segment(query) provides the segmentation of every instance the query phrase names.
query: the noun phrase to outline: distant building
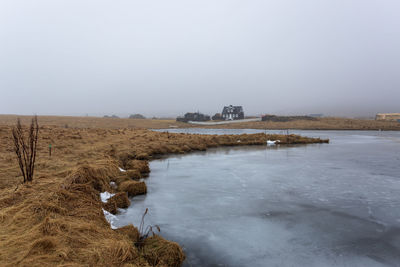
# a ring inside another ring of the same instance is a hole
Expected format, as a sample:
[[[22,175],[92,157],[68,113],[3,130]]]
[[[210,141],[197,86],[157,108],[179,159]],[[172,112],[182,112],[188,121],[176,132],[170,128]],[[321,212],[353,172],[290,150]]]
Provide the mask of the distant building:
[[[216,113],[213,117],[212,115],[212,120],[223,120],[222,115],[220,113]]]
[[[199,112],[195,112],[197,113],[187,113],[183,116],[185,117],[179,117],[175,120],[182,122],[195,121],[209,121],[211,116],[203,114]]]
[[[131,119],[146,119],[143,115],[139,114],[132,114],[128,117]]]
[[[379,113],[377,114],[375,119],[377,120],[394,121],[399,121],[400,119],[400,113]]]
[[[104,118],[120,118],[116,115],[114,115],[108,116],[110,115],[104,115]]]
[[[231,106],[226,106],[223,108],[222,115],[222,119],[225,120],[235,120],[244,119],[244,112],[242,106],[235,106],[229,105]]]
[[[315,114],[310,114],[308,115],[309,117],[320,118],[324,116],[323,114],[319,113]]]

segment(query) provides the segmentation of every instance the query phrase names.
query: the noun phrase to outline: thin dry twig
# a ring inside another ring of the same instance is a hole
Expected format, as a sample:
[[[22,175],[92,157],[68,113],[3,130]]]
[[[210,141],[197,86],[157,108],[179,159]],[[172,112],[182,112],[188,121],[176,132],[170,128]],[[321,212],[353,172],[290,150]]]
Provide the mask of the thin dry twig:
[[[146,216],[148,212],[148,208],[147,207],[143,215],[142,216],[141,222],[139,228],[139,240],[138,245],[139,245],[143,244],[144,240],[150,235],[154,236],[155,234],[155,232],[153,230],[154,227],[159,233],[161,231],[160,227],[157,225],[147,225],[145,229],[144,224],[145,216]]]

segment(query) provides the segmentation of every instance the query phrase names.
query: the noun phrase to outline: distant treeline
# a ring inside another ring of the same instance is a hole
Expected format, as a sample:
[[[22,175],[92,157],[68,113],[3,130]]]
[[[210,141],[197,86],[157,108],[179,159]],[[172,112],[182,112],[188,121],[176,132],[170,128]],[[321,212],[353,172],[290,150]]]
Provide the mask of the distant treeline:
[[[131,119],[146,119],[146,117],[141,114],[132,114],[128,117]],[[104,115],[104,118],[120,118],[120,117],[114,114],[115,115]]]

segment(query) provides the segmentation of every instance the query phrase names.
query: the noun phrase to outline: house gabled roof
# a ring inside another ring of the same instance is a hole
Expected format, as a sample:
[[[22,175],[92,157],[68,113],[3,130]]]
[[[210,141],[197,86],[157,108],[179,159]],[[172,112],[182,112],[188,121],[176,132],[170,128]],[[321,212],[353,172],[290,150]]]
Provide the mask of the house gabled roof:
[[[235,106],[229,105],[231,106],[224,106],[222,113],[223,114],[229,113],[238,114],[243,112],[243,107],[241,106]]]

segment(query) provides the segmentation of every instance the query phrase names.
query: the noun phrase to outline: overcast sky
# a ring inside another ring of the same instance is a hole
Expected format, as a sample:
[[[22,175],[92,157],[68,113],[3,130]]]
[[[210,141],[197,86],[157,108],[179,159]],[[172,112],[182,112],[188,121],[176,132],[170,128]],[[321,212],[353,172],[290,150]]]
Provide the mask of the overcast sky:
[[[0,0],[0,113],[13,114],[98,115],[141,113],[148,116],[174,116],[189,111],[199,111],[211,114],[221,111],[224,105],[243,105],[246,114],[294,114],[323,113],[329,115],[369,116],[379,112],[400,112],[400,0],[196,0],[125,0],[115,1],[89,0]]]

